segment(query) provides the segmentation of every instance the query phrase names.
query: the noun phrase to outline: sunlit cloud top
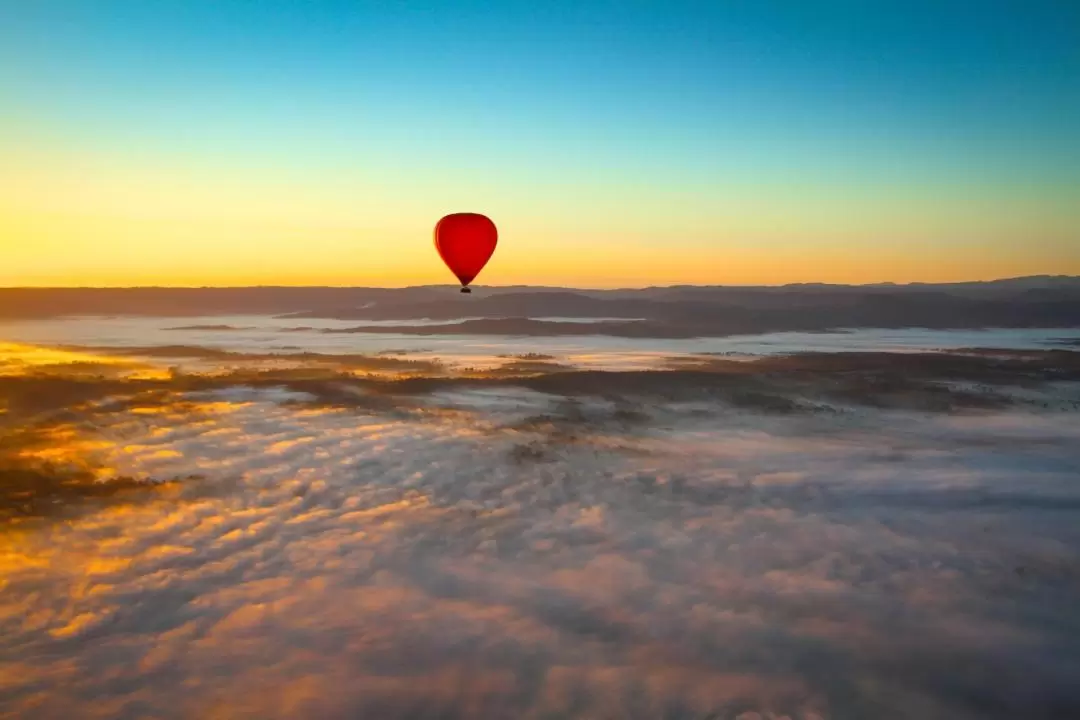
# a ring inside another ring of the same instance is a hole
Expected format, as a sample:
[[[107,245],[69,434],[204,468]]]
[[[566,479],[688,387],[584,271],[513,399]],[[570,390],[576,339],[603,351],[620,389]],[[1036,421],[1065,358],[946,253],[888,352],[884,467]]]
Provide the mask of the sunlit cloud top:
[[[442,213],[484,211],[499,224],[502,242],[479,284],[548,283],[594,286],[634,284],[931,281],[1080,271],[1080,9],[1063,2],[765,3],[451,2],[429,5],[352,2],[167,3],[44,1],[0,7],[0,285],[271,284],[394,285],[453,281],[431,248],[431,228]]]

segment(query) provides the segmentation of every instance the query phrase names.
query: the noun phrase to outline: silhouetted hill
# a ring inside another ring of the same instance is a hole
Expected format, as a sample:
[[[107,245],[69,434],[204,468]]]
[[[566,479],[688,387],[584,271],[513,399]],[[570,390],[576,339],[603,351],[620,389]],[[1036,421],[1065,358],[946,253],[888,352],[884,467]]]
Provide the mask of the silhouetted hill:
[[[546,292],[514,292],[475,297],[453,293],[443,298],[413,302],[377,303],[370,307],[360,307],[335,311],[331,317],[342,319],[396,320],[417,319],[442,320],[469,317],[499,317],[642,318],[657,302],[647,299],[609,299],[568,291],[550,291]],[[313,311],[290,314],[289,318],[313,318],[328,317],[322,311]]]
[[[681,337],[790,330],[821,330],[862,327],[901,328],[1080,327],[1080,278],[1043,276],[977,283],[848,286],[844,285],[792,285],[780,287],[685,286],[610,290],[576,290],[563,288],[477,287],[472,295],[461,295],[452,285],[399,288],[179,288],[81,289],[0,289],[0,318],[41,318],[75,315],[210,316],[233,315],[276,315],[294,319],[315,318],[402,322],[392,332],[435,332],[407,325],[407,320],[469,320],[439,333],[612,334],[630,337]],[[565,323],[541,323],[538,318],[617,318],[574,328]]]
[[[645,338],[689,338],[696,334],[692,328],[673,326],[644,321],[627,321],[583,323],[552,322],[519,317],[467,320],[460,323],[441,325],[360,326],[343,329],[324,329],[320,332],[331,334],[346,333],[364,333],[430,335],[512,335],[535,336],[567,336],[600,335]]]

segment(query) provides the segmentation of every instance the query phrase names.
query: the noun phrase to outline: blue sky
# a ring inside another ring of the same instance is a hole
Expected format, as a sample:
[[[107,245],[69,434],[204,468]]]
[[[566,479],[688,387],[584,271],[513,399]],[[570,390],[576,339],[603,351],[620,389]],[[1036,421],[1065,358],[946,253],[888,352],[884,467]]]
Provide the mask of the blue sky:
[[[466,204],[490,206],[518,232],[525,247],[589,244],[612,252],[617,241],[701,251],[702,263],[715,261],[715,248],[746,254],[748,244],[775,243],[779,263],[799,261],[835,238],[921,242],[966,253],[1009,222],[1030,228],[985,241],[985,252],[1004,253],[1019,240],[1041,244],[1041,263],[1073,263],[1080,181],[1080,4],[1068,2],[479,2],[90,1],[0,1],[0,149],[16,150],[20,162],[56,176],[93,158],[128,178],[183,167],[193,182],[259,188],[263,178],[281,178],[317,205],[352,193],[370,198],[360,219],[334,205],[334,216],[366,237],[380,228],[403,239],[413,226]],[[864,265],[875,278],[888,268],[871,251]],[[158,257],[151,232],[146,250],[145,274]],[[58,194],[49,198],[50,211],[73,212]],[[75,252],[103,237],[71,238]],[[41,233],[69,234],[74,220]],[[192,213],[211,212],[195,198]],[[35,263],[24,247],[19,262]]]

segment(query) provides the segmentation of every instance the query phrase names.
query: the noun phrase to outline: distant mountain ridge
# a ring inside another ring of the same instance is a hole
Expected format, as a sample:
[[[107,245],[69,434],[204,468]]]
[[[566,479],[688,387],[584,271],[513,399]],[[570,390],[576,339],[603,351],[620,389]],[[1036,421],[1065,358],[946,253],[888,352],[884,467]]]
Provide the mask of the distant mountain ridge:
[[[1080,327],[1080,277],[1043,275],[981,282],[850,285],[818,284],[755,287],[735,286],[676,286],[602,290],[523,286],[474,288],[472,296],[460,295],[452,285],[389,288],[267,287],[218,288],[0,289],[0,319],[28,319],[78,315],[169,316],[271,315],[293,319],[326,318],[362,321],[398,321],[406,325],[411,320],[474,320],[450,332],[468,331],[483,334],[581,334],[585,329],[535,321],[544,318],[611,318],[619,322],[591,323],[588,331],[632,337],[678,337],[787,330],[822,330],[859,327],[979,328],[984,327]]]

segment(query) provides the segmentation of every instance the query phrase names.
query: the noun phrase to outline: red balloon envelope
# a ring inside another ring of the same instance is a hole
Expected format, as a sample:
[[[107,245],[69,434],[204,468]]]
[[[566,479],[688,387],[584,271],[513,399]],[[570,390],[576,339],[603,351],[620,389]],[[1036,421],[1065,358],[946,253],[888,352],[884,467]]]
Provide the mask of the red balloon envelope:
[[[493,222],[484,215],[476,213],[456,213],[447,215],[438,221],[434,230],[434,238],[435,246],[441,258],[462,284],[462,292],[470,292],[467,286],[472,282],[486,264],[494,252],[497,242],[497,230]]]

